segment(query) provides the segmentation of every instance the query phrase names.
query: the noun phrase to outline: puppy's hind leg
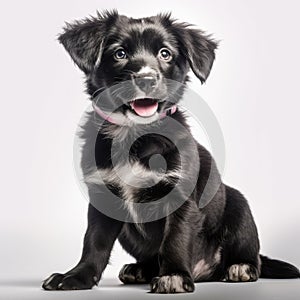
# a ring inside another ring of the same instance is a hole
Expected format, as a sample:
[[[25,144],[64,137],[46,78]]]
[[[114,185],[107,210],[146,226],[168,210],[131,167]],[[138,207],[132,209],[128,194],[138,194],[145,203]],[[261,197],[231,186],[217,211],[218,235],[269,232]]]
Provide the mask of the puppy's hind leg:
[[[124,284],[139,283],[150,283],[151,279],[156,276],[158,275],[159,270],[158,257],[156,256],[146,261],[140,262],[139,262],[132,264],[125,264],[121,270],[119,274],[119,278]]]
[[[255,281],[259,278],[260,270],[259,243],[257,229],[247,202],[243,195],[238,191],[230,187],[226,186],[226,204],[224,216],[224,241],[222,246],[223,250],[222,256],[223,274],[224,281],[237,282]]]
[[[242,264],[236,264],[232,265],[227,269],[225,277],[225,281],[234,282],[244,282],[255,281],[259,278],[258,270],[256,267],[250,264],[246,264],[240,263]]]

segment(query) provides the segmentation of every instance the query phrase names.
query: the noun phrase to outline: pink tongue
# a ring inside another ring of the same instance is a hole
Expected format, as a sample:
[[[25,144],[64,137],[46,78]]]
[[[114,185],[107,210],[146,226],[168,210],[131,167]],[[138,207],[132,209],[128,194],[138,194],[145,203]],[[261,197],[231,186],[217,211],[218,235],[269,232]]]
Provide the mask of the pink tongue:
[[[156,100],[150,99],[140,99],[132,102],[132,105],[131,105],[134,110],[139,116],[146,117],[151,116],[156,112],[158,107],[158,103]]]

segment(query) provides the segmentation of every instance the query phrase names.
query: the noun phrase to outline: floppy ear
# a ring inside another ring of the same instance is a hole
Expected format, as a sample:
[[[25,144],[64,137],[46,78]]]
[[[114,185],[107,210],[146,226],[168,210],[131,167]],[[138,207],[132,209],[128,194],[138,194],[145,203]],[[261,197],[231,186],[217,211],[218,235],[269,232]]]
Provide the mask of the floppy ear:
[[[108,29],[115,21],[118,17],[117,11],[110,12],[106,11],[102,14],[97,12],[97,17],[92,17],[71,23],[66,23],[63,33],[59,35],[58,40],[64,47],[78,67],[86,74],[90,73],[94,68],[96,63],[100,62],[101,57],[104,45],[104,38]]]
[[[175,26],[175,34],[178,40],[180,49],[188,61],[190,66],[194,73],[200,80],[203,84],[205,82],[210,73],[215,57],[215,51],[218,45],[216,41],[212,39],[209,35],[206,35],[203,31],[189,28],[192,25],[184,23],[173,23],[171,27]]]

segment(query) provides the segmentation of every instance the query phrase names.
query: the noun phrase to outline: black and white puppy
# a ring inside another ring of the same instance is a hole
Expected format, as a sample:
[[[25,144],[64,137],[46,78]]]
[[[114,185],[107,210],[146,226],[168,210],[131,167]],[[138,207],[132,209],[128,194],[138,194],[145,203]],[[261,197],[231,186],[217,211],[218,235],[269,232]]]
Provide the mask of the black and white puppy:
[[[130,203],[153,203],[171,192],[180,178],[189,182],[193,166],[189,130],[184,114],[179,108],[174,108],[174,104],[181,99],[184,92],[180,87],[173,95],[167,80],[185,84],[188,80],[188,73],[190,68],[202,83],[207,79],[214,61],[217,44],[211,37],[185,23],[180,23],[170,18],[169,14],[139,19],[128,18],[113,11],[67,25],[59,40],[86,77],[87,91],[93,101],[97,100],[99,93],[107,88],[113,90],[108,95],[111,106],[120,96],[114,86],[127,81],[132,85],[127,91],[126,101],[117,107],[109,118],[98,108],[96,119],[103,120],[103,125],[97,133],[96,143],[92,143],[88,129],[94,117],[93,113],[82,131],[85,142],[82,151],[82,171],[87,174],[90,200],[88,215],[88,226],[84,241],[83,254],[78,264],[65,274],[55,273],[43,282],[43,289],[50,290],[90,289],[98,283],[108,262],[114,242],[118,239],[124,249],[136,259],[136,263],[124,265],[118,278],[124,283],[150,283],[150,291],[156,293],[194,292],[194,282],[207,281],[220,281],[243,282],[256,281],[259,277],[272,278],[300,278],[298,268],[286,263],[259,255],[259,241],[256,226],[246,200],[240,192],[222,183],[214,161],[208,151],[195,142],[197,155],[200,159],[200,167],[195,177],[196,185],[187,199],[182,199],[181,189],[174,197],[174,202],[183,200],[177,209],[161,218],[143,224],[139,221],[139,212],[134,210]],[[132,221],[127,222],[114,218],[97,208],[97,202],[111,204],[103,193],[95,193],[95,186],[102,187],[92,175],[93,160],[109,190],[124,201],[122,208],[115,204],[115,209],[123,209],[127,215],[132,216]],[[129,159],[124,162],[121,155],[112,164],[111,149],[113,140],[122,153],[122,146],[131,135],[132,131],[141,132],[149,125],[158,132],[164,132],[170,119],[182,125],[182,129],[177,130],[172,141],[160,134],[141,134],[129,151]],[[159,179],[153,186],[136,187],[134,182],[123,182],[115,173],[116,168],[126,174],[127,168],[134,169],[140,180],[146,182]],[[213,174],[213,181],[218,187],[211,200],[205,207],[199,207],[198,203],[208,181],[209,174]],[[149,162],[154,155],[161,155],[167,164],[164,174],[150,167]],[[184,146],[179,156],[178,143]],[[94,159],[87,158],[94,152]],[[186,164],[183,172],[182,163]],[[173,102],[168,101],[172,95]],[[122,122],[117,121],[121,116]]]

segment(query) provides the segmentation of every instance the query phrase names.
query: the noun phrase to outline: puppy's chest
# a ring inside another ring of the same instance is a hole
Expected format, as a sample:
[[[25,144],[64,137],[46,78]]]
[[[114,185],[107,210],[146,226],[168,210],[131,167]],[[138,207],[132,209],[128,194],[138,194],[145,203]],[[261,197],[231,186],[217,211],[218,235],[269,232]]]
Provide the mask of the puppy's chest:
[[[94,173],[97,176],[91,176],[92,183],[103,182],[115,193],[126,202],[147,202],[162,198],[165,195],[174,187],[181,175],[181,166],[178,152],[175,146],[164,138],[153,135],[144,135],[137,139],[131,144],[125,137],[122,141],[118,141],[113,143],[106,139],[98,139],[95,150],[95,157],[97,169]]]
[[[155,199],[156,196],[163,193],[169,188],[167,187],[173,185],[179,177],[179,171],[175,170],[171,171],[159,165],[150,167],[146,166],[138,161],[133,161],[135,162],[120,163],[110,168],[100,169],[98,171],[105,184],[119,190],[120,192],[120,196],[127,202],[147,202]]]

